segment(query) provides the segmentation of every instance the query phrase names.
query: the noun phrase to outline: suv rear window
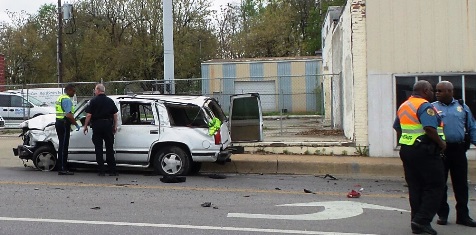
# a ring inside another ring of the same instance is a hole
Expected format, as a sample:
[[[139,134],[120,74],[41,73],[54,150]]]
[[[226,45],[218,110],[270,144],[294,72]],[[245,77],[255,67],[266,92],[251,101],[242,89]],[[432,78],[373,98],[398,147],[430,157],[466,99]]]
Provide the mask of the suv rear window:
[[[205,121],[202,109],[198,106],[194,105],[182,105],[166,104],[166,107],[169,114],[169,118],[171,126],[181,126],[198,127],[207,128],[207,125]]]
[[[226,120],[226,116],[223,111],[219,104],[215,101],[216,100],[210,99],[205,105],[213,114],[213,116],[217,117],[222,123]]]

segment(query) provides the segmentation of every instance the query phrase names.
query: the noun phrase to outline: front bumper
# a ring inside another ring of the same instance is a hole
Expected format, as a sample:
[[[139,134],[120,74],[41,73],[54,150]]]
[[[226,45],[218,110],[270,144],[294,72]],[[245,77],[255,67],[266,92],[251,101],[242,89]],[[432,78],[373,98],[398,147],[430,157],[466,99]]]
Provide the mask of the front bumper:
[[[33,146],[20,145],[19,144],[17,148],[13,148],[13,152],[14,156],[18,156],[21,159],[32,159],[34,149],[33,151]]]

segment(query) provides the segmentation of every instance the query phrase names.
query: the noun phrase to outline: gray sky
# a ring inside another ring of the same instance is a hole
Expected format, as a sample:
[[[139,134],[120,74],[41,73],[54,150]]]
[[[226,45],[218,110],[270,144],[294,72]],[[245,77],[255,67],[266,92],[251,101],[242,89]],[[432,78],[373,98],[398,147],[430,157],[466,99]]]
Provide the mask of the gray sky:
[[[34,13],[38,10],[41,5],[51,3],[57,5],[58,0],[0,0],[0,21],[10,21],[6,13],[7,9],[10,11],[19,13],[23,10],[29,13]],[[218,10],[220,5],[224,5],[229,2],[236,3],[240,0],[209,0],[212,2],[213,8]],[[62,0],[62,3],[71,3],[76,2],[75,0]]]

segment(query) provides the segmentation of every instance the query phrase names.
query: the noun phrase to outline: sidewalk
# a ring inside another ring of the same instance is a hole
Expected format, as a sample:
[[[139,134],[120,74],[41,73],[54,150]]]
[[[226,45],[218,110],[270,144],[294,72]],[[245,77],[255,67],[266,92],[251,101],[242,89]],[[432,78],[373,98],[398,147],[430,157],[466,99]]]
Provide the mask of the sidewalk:
[[[329,174],[335,176],[341,175],[350,176],[354,176],[357,178],[371,178],[385,177],[403,179],[404,176],[402,163],[400,158],[390,157],[368,157],[346,156],[328,156],[306,155],[290,155],[272,154],[268,155],[250,154],[233,154],[231,163],[220,165],[213,163],[207,163],[203,165],[202,171],[207,172],[224,173],[261,174],[287,174],[310,175],[324,175]],[[472,183],[476,183],[476,161],[468,161],[468,178]]]

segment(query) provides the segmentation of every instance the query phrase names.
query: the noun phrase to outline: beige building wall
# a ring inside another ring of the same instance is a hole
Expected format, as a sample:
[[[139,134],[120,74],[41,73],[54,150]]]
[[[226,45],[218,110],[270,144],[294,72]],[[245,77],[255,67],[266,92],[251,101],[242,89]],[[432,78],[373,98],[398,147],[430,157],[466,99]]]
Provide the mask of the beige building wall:
[[[292,92],[300,94],[298,95],[293,95],[292,98],[292,111],[295,112],[302,112],[306,111],[306,97],[305,93],[306,89],[306,85],[305,76],[296,76],[291,78]],[[291,74],[301,75],[305,74],[305,63],[304,61],[301,61],[297,62],[292,62],[291,65]]]
[[[386,73],[390,71],[394,73],[412,73],[453,72],[476,71],[476,0],[470,0],[366,0],[367,20],[367,53],[368,69],[369,73],[376,74]]]
[[[250,79],[250,64],[248,63],[239,63],[241,64],[236,64],[236,81],[249,81]]]
[[[217,93],[222,91],[221,84],[221,79],[214,79],[217,78],[222,78],[223,72],[222,68],[224,67],[220,64],[212,64],[209,69],[210,77],[210,91],[213,93]]]

